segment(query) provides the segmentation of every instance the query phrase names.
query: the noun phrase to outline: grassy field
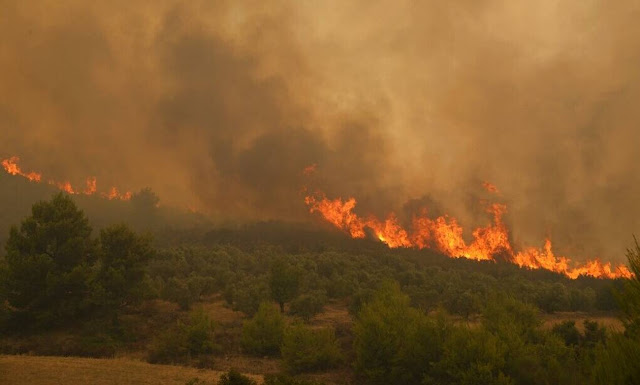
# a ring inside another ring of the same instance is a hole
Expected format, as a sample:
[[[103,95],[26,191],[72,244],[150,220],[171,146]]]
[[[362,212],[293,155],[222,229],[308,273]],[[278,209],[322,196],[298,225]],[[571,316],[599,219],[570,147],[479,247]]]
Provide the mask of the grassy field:
[[[112,359],[100,359],[65,357],[20,356],[0,355],[0,384],[7,385],[29,384],[34,385],[58,385],[63,384],[86,385],[105,385],[150,384],[182,385],[195,378],[210,384],[216,384],[222,372],[217,371],[166,365],[154,365],[134,360],[122,358]],[[262,376],[254,375],[248,375],[260,383],[262,382]]]

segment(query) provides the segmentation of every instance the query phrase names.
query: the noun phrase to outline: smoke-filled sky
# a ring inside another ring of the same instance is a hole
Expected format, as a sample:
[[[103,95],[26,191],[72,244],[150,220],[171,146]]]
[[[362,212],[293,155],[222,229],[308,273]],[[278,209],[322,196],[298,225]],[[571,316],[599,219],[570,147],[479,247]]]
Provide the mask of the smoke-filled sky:
[[[561,251],[585,257],[601,256],[619,262],[634,233],[640,234],[640,107],[640,3],[634,0],[542,1],[530,2],[458,0],[444,1],[313,1],[115,0],[97,3],[80,0],[0,0],[0,157],[21,156],[23,168],[81,185],[86,176],[96,176],[99,183],[135,190],[149,185],[165,203],[195,206],[219,219],[312,219],[303,201],[302,186],[325,191],[329,197],[356,196],[360,213],[404,212],[429,201],[432,212],[454,214],[466,228],[487,221],[477,200],[488,197],[481,187],[483,181],[494,183],[509,206],[508,220],[516,244],[541,245],[547,235]],[[301,170],[316,163],[316,173],[306,177]]]

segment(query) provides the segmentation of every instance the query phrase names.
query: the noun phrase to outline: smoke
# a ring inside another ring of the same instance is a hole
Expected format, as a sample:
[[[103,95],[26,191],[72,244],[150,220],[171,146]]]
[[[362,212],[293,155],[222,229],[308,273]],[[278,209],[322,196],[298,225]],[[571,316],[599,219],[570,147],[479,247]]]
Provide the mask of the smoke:
[[[622,250],[640,230],[640,167],[637,159],[640,83],[640,5],[630,0],[563,3],[550,0],[524,4],[506,1],[327,1],[323,2],[178,0],[89,2],[78,0],[21,2],[0,0],[0,85],[0,156],[21,155],[23,168],[82,185],[86,176],[96,176],[99,184],[133,190],[150,185],[166,204],[189,205],[220,219],[310,218],[302,199],[302,187],[325,190],[329,196],[356,196],[359,210],[383,215],[392,210],[403,212],[426,202],[433,212],[457,215],[466,228],[487,220],[477,201],[488,198],[481,185],[486,179],[500,188],[499,199],[509,204],[508,220],[516,242],[538,245],[549,235],[563,253],[622,260]],[[314,175],[303,175],[304,167],[317,164]]]

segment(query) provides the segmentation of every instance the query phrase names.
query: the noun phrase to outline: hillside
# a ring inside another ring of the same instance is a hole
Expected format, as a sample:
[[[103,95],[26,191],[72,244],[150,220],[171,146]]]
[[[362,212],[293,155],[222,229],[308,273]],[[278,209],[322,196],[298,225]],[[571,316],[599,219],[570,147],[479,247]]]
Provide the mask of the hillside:
[[[598,383],[620,359],[608,354],[631,344],[628,319],[622,318],[615,292],[628,297],[626,279],[604,279],[582,276],[575,279],[543,269],[529,270],[504,261],[480,261],[448,257],[427,249],[389,248],[373,238],[352,239],[337,230],[320,225],[271,221],[223,227],[199,226],[176,228],[157,215],[163,211],[146,212],[156,219],[144,235],[135,230],[145,223],[110,225],[91,231],[103,218],[92,220],[80,208],[84,198],[61,194],[35,204],[24,222],[29,224],[12,234],[1,265],[0,354],[16,354],[5,359],[17,371],[29,363],[28,356],[120,358],[114,361],[78,361],[50,358],[37,365],[44,370],[26,373],[36,381],[48,381],[47,371],[57,371],[52,381],[75,382],[87,364],[88,381],[104,381],[99,376],[111,371],[116,380],[131,370],[143,373],[151,371],[172,381],[187,381],[200,372],[210,382],[221,372],[232,370],[264,376],[267,384],[298,384],[390,383],[400,376],[402,383],[457,384],[480,375],[495,381],[508,377],[512,383],[547,382],[562,384]],[[97,203],[123,207],[123,213],[135,213],[135,206],[106,200]],[[155,369],[149,364],[169,364],[189,368],[208,368],[211,372],[161,367]]]

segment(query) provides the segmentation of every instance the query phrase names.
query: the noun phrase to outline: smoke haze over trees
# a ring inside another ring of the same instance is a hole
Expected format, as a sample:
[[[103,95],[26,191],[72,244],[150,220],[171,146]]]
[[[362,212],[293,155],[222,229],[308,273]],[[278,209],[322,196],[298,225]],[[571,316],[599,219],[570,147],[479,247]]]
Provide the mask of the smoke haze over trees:
[[[329,196],[357,197],[359,209],[381,215],[423,202],[433,202],[428,208],[459,217],[467,229],[487,219],[479,204],[484,179],[496,185],[509,205],[508,220],[516,242],[539,244],[549,235],[561,253],[603,257],[622,263],[630,234],[640,232],[636,201],[640,188],[640,172],[637,159],[640,83],[640,27],[636,20],[640,5],[629,0],[612,3],[600,0],[571,4],[543,1],[523,5],[505,1],[473,2],[458,0],[447,3],[402,1],[313,2],[203,1],[114,1],[96,4],[78,0],[21,2],[0,0],[0,85],[0,158],[21,155],[24,168],[41,170],[50,176],[82,184],[87,176],[134,191],[149,185],[166,203],[193,207],[218,219],[309,219],[300,189],[324,189]],[[315,174],[305,177],[302,169],[316,163]]]

